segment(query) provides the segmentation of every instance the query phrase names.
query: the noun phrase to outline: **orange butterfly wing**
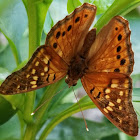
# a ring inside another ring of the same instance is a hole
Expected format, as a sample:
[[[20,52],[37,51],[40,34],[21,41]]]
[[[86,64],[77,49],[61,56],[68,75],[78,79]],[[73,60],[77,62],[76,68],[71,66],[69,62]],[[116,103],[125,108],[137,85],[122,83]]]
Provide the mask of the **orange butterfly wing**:
[[[137,117],[132,104],[132,81],[129,76],[133,69],[134,61],[133,53],[131,48],[130,37],[130,31],[128,26],[128,22],[120,16],[116,16],[105,26],[101,30],[98,35],[89,52],[88,58],[88,69],[86,73],[82,78],[81,81],[87,93],[92,100],[107,118],[120,129],[127,134],[135,137],[138,133],[138,122]]]
[[[0,92],[3,94],[12,94],[23,93],[25,92],[34,90],[39,88],[44,87],[57,81],[61,79],[66,75],[68,67],[67,65],[57,54],[51,47],[41,46],[34,52],[34,53],[32,57],[26,65],[20,70],[13,73],[9,76],[6,79],[2,84],[0,88]]]
[[[9,76],[6,79],[2,84],[0,88],[0,93],[5,94],[13,94],[22,93],[34,90],[39,88],[44,87],[57,81],[61,79],[67,74],[68,68],[68,64],[70,63],[71,59],[80,48],[84,42],[85,37],[88,32],[88,30],[94,19],[96,11],[96,6],[86,3],[81,6],[82,7],[76,8],[74,12],[62,20],[57,23],[51,30],[48,34],[47,36],[45,45],[38,48],[30,60],[25,67],[20,70],[13,73]]]
[[[132,101],[132,82],[130,77],[126,75],[117,73],[108,73],[108,74],[104,72],[97,73],[93,72],[95,73],[87,73],[81,80],[82,83],[87,93],[91,99],[106,117],[116,126],[120,129],[127,134],[132,136],[136,136],[138,133],[138,122],[136,114],[133,108]]]
[[[134,60],[134,55],[131,47],[130,38],[130,33],[131,33],[129,28],[128,21],[123,18],[119,16],[117,16],[113,18],[112,19],[107,25],[103,27],[97,36],[95,41],[91,47],[88,57],[89,61],[89,71],[108,72],[117,72],[126,74],[130,75],[133,70]]]
[[[70,64],[70,62],[73,56],[74,56],[80,51],[83,44],[86,36],[91,25],[95,17],[96,11],[96,6],[86,3],[85,3],[80,7],[75,9],[74,12],[67,16],[62,20],[57,23],[51,30],[48,34],[46,40],[46,46],[51,46],[51,48],[55,50],[60,57],[68,64]]]

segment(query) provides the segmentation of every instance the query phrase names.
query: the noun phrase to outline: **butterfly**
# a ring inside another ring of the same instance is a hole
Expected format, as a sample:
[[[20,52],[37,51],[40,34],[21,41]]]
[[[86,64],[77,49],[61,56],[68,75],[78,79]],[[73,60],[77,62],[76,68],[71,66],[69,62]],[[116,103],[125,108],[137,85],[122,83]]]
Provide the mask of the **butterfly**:
[[[129,77],[133,70],[134,60],[134,55],[131,47],[130,38],[130,33],[129,24],[127,20],[120,16],[116,16],[111,19],[108,24],[103,27],[96,36],[96,29],[94,28],[89,31],[89,29],[95,17],[96,11],[96,6],[86,3],[85,3],[80,7],[75,9],[71,14],[67,16],[56,24],[47,35],[45,45],[40,46],[34,53],[30,60],[28,62],[22,69],[17,71],[13,73],[9,76],[5,80],[0,87],[0,93],[6,95],[22,93],[30,91],[41,88],[54,83],[58,81],[66,76],[65,82],[70,86],[68,87],[75,86],[78,80],[81,79],[82,84],[88,95],[100,110],[114,125],[127,134],[131,136],[136,136],[138,133],[138,123],[137,116],[134,110],[132,103],[132,79]]]

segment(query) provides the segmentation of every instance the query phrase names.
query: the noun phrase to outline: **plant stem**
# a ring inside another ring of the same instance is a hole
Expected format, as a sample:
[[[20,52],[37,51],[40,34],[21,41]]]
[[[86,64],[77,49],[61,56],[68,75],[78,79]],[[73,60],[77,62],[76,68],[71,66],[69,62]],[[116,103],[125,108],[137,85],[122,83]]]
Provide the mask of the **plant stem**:
[[[27,13],[28,17],[29,33],[29,58],[30,58],[37,47],[40,46],[40,42],[42,34],[42,32],[46,15],[47,12],[50,5],[52,1],[53,0],[22,0],[25,6]],[[36,132],[38,132],[33,130],[38,130],[38,125],[30,125],[33,121],[31,114],[33,110],[35,98],[35,92],[33,92],[33,91],[27,94],[26,95],[24,113],[24,118],[27,124],[26,132],[24,136],[24,139],[28,138],[27,137],[32,135],[33,138],[35,138]],[[27,131],[30,130],[29,132]]]
[[[44,95],[41,101],[38,105],[38,106],[42,104],[43,103],[48,99],[50,100],[44,104],[43,107],[42,107],[35,113],[34,118],[35,116],[36,127],[33,128],[33,130],[36,134],[45,122],[47,118],[46,117],[44,121],[44,116],[46,113],[48,107],[52,99],[50,99],[57,91],[59,87],[61,87],[62,82],[63,84],[63,80],[60,81],[48,87],[44,93]]]
[[[23,140],[35,140],[35,137],[32,137],[36,135],[32,134],[35,132],[33,131],[32,131],[35,126],[35,124],[31,123],[32,124],[28,124],[27,128],[26,128]]]

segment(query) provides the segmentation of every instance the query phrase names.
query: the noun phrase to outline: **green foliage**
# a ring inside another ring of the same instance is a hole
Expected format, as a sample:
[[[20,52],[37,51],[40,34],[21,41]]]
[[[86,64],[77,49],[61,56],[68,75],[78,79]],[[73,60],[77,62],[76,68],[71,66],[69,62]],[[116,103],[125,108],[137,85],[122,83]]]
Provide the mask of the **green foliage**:
[[[68,0],[67,3],[61,0],[57,1],[58,0],[24,0],[20,1],[16,0],[0,0],[0,30],[8,40],[9,44],[4,48],[0,42],[0,83],[12,72],[23,67],[34,51],[41,43],[45,44],[45,38],[44,31],[46,34],[58,18],[58,13],[62,13],[63,17],[67,12],[70,13],[78,6],[85,2],[93,3],[98,7],[97,14],[99,19],[95,25],[98,31],[114,16],[118,14],[124,15],[128,14],[125,18],[129,20],[132,33],[132,42],[135,55],[135,63],[134,72],[132,77],[134,82],[133,85],[133,101],[134,107],[138,115],[138,119],[140,120],[140,94],[139,96],[140,91],[139,87],[140,77],[139,65],[140,65],[139,57],[140,51],[139,45],[140,27],[139,29],[140,21],[140,16],[137,10],[132,10],[140,4],[140,0],[91,0]],[[72,101],[74,97],[72,91],[72,89],[67,87],[52,99],[51,97],[66,86],[63,78],[62,80],[50,86],[37,90],[38,91],[24,94],[5,96],[0,95],[0,140],[12,139],[13,140],[18,139],[31,140],[38,139],[42,140],[46,139],[69,140],[75,140],[79,139],[83,140],[88,139],[88,140],[101,139],[103,140],[108,139],[136,139],[134,138],[130,138],[120,131],[108,121],[106,122],[102,121],[102,122],[87,121],[90,131],[86,132],[83,120],[74,118],[70,116],[80,111],[78,104]],[[96,107],[86,94],[79,102],[82,109],[83,110],[94,108]],[[45,105],[37,111],[33,118],[30,114],[47,99],[49,99]],[[76,89],[82,86],[79,81],[78,84],[75,88]]]
[[[67,7],[67,9],[68,13],[72,13],[70,12],[74,11],[75,8],[83,4],[78,0],[68,0]]]

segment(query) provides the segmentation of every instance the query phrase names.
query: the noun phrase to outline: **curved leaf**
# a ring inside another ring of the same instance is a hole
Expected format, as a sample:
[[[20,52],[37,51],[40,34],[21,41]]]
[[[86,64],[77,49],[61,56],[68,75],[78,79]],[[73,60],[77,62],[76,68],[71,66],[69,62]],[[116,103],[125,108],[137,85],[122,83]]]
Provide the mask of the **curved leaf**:
[[[130,3],[134,3],[134,1],[139,1],[137,0],[132,1],[130,0],[115,0],[113,3],[108,9],[101,17],[97,22],[95,25],[95,26],[97,29],[97,34],[101,28],[114,16],[120,14],[119,12],[123,10],[124,9],[128,10],[127,9],[127,7],[130,7],[128,6],[132,4]],[[133,7],[134,8],[135,8],[134,4]],[[135,3],[136,5],[138,4],[136,3]],[[122,12],[121,14],[123,14]]]
[[[0,120],[0,125],[4,124],[6,122],[15,114],[17,110],[15,109],[13,109],[12,105],[8,102],[1,96],[0,97],[0,113],[1,111]]]
[[[103,123],[95,122],[87,120],[86,120],[89,130],[89,132],[86,131],[83,119],[76,118],[70,117],[61,123],[54,129],[50,135],[48,135],[47,139],[62,140],[94,140],[101,139],[101,138],[109,136],[115,134],[119,134],[117,133],[121,131],[112,124],[110,123]]]
[[[74,11],[74,9],[83,4],[78,0],[68,0],[67,5],[67,9],[68,13],[72,13],[70,12]]]
[[[72,115],[73,114],[79,112],[80,108],[79,110],[79,106],[77,102],[76,104],[73,105],[66,110],[61,113],[54,118],[47,126],[44,130],[40,138],[41,140],[46,138],[50,132],[51,132],[54,127],[65,119]],[[88,109],[90,108],[94,108],[96,107],[93,103],[89,98],[90,97],[86,96],[84,97],[80,100],[79,101],[80,106],[82,110]]]
[[[0,82],[4,80],[10,73],[8,70],[0,67]]]
[[[8,122],[0,126],[0,140],[19,140],[20,138],[20,128],[19,121],[16,115],[15,116],[11,118]]]
[[[27,18],[25,9],[21,1],[17,0],[8,0],[6,1],[2,1],[0,7],[0,31],[4,34],[8,41],[10,45],[14,56],[17,64],[20,62],[20,56],[18,54],[18,48],[19,42],[22,36],[24,31],[27,26]],[[17,27],[19,27],[18,29],[17,31]]]
[[[96,15],[102,14],[111,6],[114,1],[115,0],[93,0],[95,1],[91,2],[97,6],[97,11]]]

